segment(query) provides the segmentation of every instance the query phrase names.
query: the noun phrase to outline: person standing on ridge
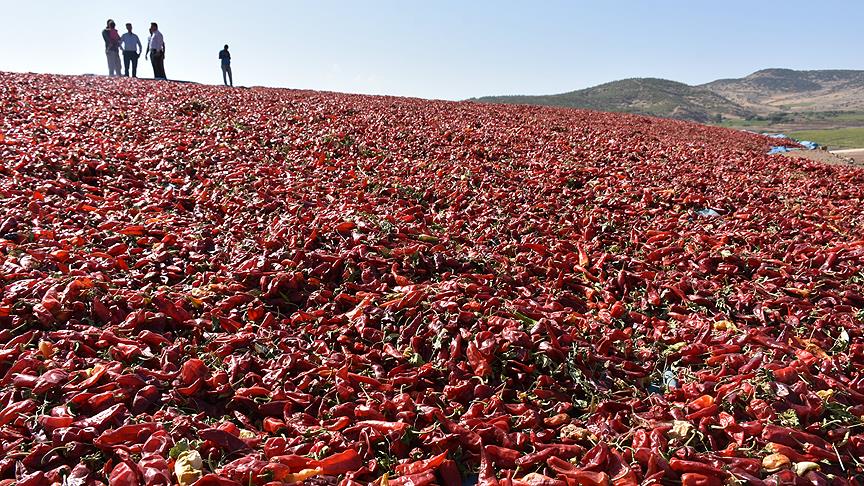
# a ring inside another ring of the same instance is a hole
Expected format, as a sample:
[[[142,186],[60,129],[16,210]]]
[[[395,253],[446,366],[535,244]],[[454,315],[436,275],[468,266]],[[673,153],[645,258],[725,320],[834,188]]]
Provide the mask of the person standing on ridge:
[[[111,19],[107,19],[106,28],[102,31],[102,35],[105,45],[105,49],[109,70],[109,76],[120,76],[120,70],[121,64],[119,55],[120,43],[120,37],[115,27],[115,22]]]
[[[229,52],[229,47],[226,43],[223,50],[219,52],[219,58],[221,61],[221,66],[223,77],[223,82],[227,87],[229,84],[230,79],[230,86],[233,87],[233,77],[231,67],[231,56]],[[227,79],[225,78],[227,73]]]
[[[124,76],[129,76],[130,63],[132,67],[132,77],[137,77],[137,66],[140,55],[142,49],[142,45],[138,36],[132,32],[132,24],[127,22],[126,26],[127,32],[122,35],[121,42],[123,50]]]
[[[145,53],[145,61],[149,55],[153,68],[154,74],[154,78],[159,79],[167,79],[164,68],[165,45],[162,33],[158,29],[157,23],[151,22],[149,31],[151,35],[148,40],[148,49]]]

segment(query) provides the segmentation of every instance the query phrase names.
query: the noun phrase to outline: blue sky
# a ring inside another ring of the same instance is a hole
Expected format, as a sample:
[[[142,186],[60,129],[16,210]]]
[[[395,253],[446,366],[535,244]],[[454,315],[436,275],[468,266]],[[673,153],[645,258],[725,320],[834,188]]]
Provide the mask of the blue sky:
[[[785,1],[727,0],[723,2],[672,0],[567,1],[449,0],[430,2],[407,0],[297,0],[239,1],[163,0],[131,1],[0,0],[4,27],[0,32],[0,71],[107,74],[100,32],[109,16],[121,31],[128,20],[145,43],[150,20],[158,21],[167,45],[165,65],[169,78],[221,84],[218,53],[224,43],[231,45],[235,83],[362,93],[457,99],[493,94],[545,94],[569,91],[627,77],[660,77],[696,84],[724,77],[740,77],[762,68],[783,67],[798,69],[864,69],[864,28],[864,4],[861,0]],[[138,76],[152,76],[152,68],[142,58]]]

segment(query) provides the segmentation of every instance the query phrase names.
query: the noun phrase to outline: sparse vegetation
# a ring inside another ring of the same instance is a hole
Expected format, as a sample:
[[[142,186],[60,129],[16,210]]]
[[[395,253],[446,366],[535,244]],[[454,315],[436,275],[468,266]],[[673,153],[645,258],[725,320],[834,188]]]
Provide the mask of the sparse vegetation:
[[[708,123],[734,128],[744,128],[756,131],[783,131],[864,127],[864,105],[858,93],[864,85],[864,71],[797,71],[785,69],[766,69],[740,79],[724,79],[697,86],[691,86],[673,81],[650,78],[626,79],[563,94],[535,96],[497,96],[471,99],[475,101],[511,104],[529,104],[589,109],[603,111],[636,113]]]
[[[533,96],[507,96],[478,98],[472,101],[512,104],[529,104],[588,109],[603,111],[636,113],[671,118],[684,119],[707,123],[716,123],[724,117],[744,118],[754,116],[755,114],[708,90],[673,81],[653,78],[637,78],[612,82],[590,88],[557,95]]]
[[[849,128],[818,130],[806,130],[789,132],[789,135],[800,140],[810,140],[829,147],[829,149],[847,149],[864,147],[864,127]]]

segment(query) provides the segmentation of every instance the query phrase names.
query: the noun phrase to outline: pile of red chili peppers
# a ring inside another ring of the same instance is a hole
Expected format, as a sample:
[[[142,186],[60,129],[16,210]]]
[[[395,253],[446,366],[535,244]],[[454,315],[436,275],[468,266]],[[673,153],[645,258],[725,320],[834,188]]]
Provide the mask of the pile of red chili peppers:
[[[119,79],[0,73],[0,469],[0,485],[240,485],[311,484],[442,485],[864,484],[864,208],[864,170],[765,155],[773,140],[732,130],[630,115],[258,88],[236,89]]]

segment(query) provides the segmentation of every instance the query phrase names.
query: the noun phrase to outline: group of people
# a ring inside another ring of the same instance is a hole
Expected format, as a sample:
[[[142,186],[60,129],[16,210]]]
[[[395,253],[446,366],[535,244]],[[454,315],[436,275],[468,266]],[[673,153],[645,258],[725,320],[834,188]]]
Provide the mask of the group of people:
[[[132,32],[132,23],[125,23],[127,31],[121,36],[118,32],[114,21],[108,18],[106,26],[102,33],[109,70],[109,76],[121,76],[120,50],[123,54],[124,76],[129,77],[131,65],[131,77],[137,77],[137,70],[138,60],[142,51],[142,45],[138,36]],[[157,23],[151,21],[145,56],[145,60],[151,59],[155,79],[167,79],[164,68],[165,46],[163,35],[158,29]],[[233,86],[233,75],[231,69],[231,56],[228,45],[225,45],[223,50],[219,52],[219,56],[223,77],[223,81],[226,86]]]
[[[132,69],[131,76],[137,78],[137,70],[138,60],[142,51],[142,45],[138,36],[132,32],[132,23],[126,23],[127,32],[121,36],[117,31],[115,22],[109,19],[102,33],[109,70],[109,76],[121,76],[120,50],[123,52],[124,76],[130,76],[130,64]],[[164,68],[165,46],[162,34],[158,29],[157,23],[151,22],[149,31],[150,35],[147,42],[147,48],[144,52],[145,60],[150,59],[152,65],[155,79],[167,79]]]

